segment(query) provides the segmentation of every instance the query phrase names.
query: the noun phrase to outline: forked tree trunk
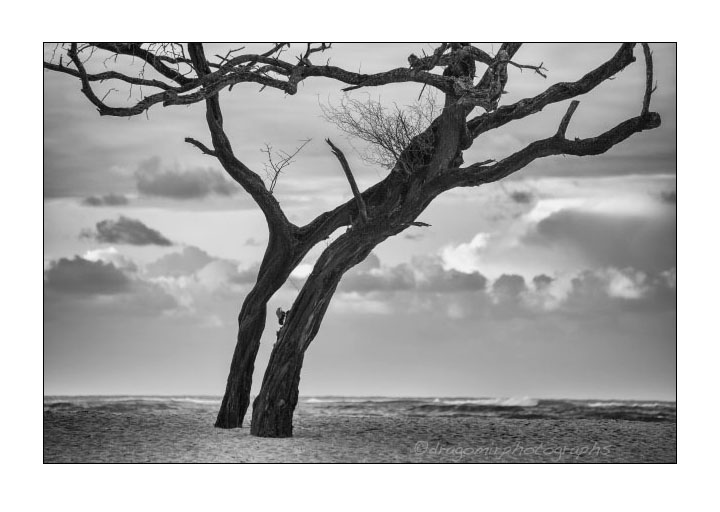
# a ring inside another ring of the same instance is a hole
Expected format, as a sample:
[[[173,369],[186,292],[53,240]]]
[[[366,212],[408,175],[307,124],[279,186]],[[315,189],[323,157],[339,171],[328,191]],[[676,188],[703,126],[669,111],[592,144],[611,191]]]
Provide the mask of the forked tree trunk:
[[[292,417],[298,401],[300,375],[305,352],[316,335],[342,275],[353,266],[365,259],[375,246],[386,237],[368,236],[353,232],[354,229],[339,238],[324,251],[288,314],[286,322],[280,331],[271,355],[260,392],[254,401],[251,428],[251,434],[262,437],[291,437],[293,430]]]
[[[391,188],[372,212],[370,222],[364,225],[360,220],[328,247],[322,254],[288,314],[285,325],[280,331],[264,376],[262,387],[253,404],[251,434],[262,437],[291,437],[293,430],[293,414],[298,402],[300,375],[306,350],[317,334],[332,297],[344,273],[367,257],[374,247],[387,238],[398,233],[411,224],[441,190],[431,182],[446,168],[458,164],[466,134],[464,118],[468,111],[447,101],[444,113],[427,132],[428,140],[419,137],[412,143],[420,146],[421,161],[411,177]],[[370,194],[369,199],[374,203],[374,195]]]

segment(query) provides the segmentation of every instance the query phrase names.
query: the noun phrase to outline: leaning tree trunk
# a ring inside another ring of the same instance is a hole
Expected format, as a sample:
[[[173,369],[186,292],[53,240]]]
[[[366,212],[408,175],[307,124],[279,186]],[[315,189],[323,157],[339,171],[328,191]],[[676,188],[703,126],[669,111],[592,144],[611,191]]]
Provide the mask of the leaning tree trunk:
[[[397,168],[393,172],[397,181],[381,198],[368,194],[370,206],[369,222],[358,217],[355,224],[324,251],[288,314],[285,325],[280,331],[264,376],[262,387],[253,404],[251,435],[263,437],[291,437],[293,429],[292,418],[298,401],[300,375],[305,352],[317,333],[335,290],[345,272],[366,258],[375,246],[413,224],[418,216],[442,190],[437,179],[444,169],[460,163],[462,150],[466,143],[465,117],[467,108],[446,101],[443,115],[422,135],[416,138],[406,150],[408,154],[417,151],[414,161],[416,167],[409,177],[401,178]]]
[[[298,401],[300,374],[305,352],[317,333],[336,288],[343,274],[349,269],[366,258],[375,246],[388,236],[369,236],[361,229],[353,228],[334,242],[324,251],[289,312],[285,323],[280,331],[264,376],[262,387],[254,402],[251,426],[251,434],[262,437],[291,437],[293,428],[292,421],[294,410]]]
[[[238,333],[225,391],[220,409],[216,418],[215,427],[222,428],[238,428],[242,427],[244,417],[250,402],[250,394],[255,361],[259,347],[260,341],[265,325],[267,300],[263,301],[255,298],[261,294],[265,286],[258,284],[246,298],[238,318]]]
[[[250,395],[255,362],[266,320],[267,303],[274,293],[281,287],[297,264],[299,259],[295,253],[283,241],[271,236],[259,272],[257,282],[245,299],[238,318],[238,331],[237,340],[226,385],[226,389],[215,424],[219,428],[241,428],[250,402]]]

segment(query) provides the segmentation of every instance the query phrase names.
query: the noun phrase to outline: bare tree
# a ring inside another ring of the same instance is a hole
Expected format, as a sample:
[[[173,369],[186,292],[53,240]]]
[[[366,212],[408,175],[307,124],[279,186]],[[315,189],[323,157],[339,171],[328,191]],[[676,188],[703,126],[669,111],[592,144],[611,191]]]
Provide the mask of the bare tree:
[[[250,194],[266,217],[270,237],[255,286],[247,295],[238,318],[238,336],[223,401],[215,425],[221,428],[241,427],[249,404],[251,381],[260,338],[265,326],[267,302],[311,249],[341,227],[348,228],[324,249],[292,306],[280,330],[252,412],[251,433],[258,436],[283,437],[292,436],[292,416],[298,400],[298,385],[305,351],[316,335],[342,275],[365,258],[379,243],[413,225],[425,225],[416,219],[439,194],[458,187],[473,187],[503,179],[537,159],[553,155],[600,155],[633,134],[660,126],[660,115],[649,110],[653,86],[651,51],[643,44],[647,78],[643,103],[637,115],[594,137],[568,139],[565,134],[580,97],[635,62],[634,43],[622,44],[611,58],[575,81],[554,84],[541,93],[504,106],[497,106],[508,80],[508,65],[524,68],[545,76],[545,67],[514,62],[521,43],[503,43],[495,56],[467,43],[441,43],[430,56],[409,56],[409,65],[371,74],[352,72],[326,63],[317,65],[311,61],[331,48],[329,43],[308,43],[294,60],[282,58],[290,52],[288,43],[278,43],[262,54],[242,53],[242,48],[209,59],[202,44],[72,43],[57,47],[54,58],[44,64],[47,69],[71,75],[80,80],[83,93],[102,115],[131,116],[145,113],[154,105],[184,105],[204,101],[211,140],[209,146],[191,137],[184,140],[218,160],[228,174]],[[403,147],[383,147],[384,155],[377,163],[392,167],[387,176],[363,192],[359,191],[341,149],[327,141],[349,180],[354,198],[300,227],[290,222],[261,177],[238,158],[224,130],[219,94],[239,83],[252,82],[294,95],[302,81],[321,76],[345,84],[345,91],[394,83],[422,84],[443,96],[442,112],[418,133],[410,130],[403,134]],[[555,130],[505,158],[462,165],[462,154],[482,134],[541,111],[545,106],[571,99],[568,109]],[[126,106],[112,106],[94,92],[94,82],[113,80],[155,91]],[[86,63],[92,57],[110,62],[118,56],[131,56],[152,69],[154,78],[108,70],[97,73],[87,72]],[[476,66],[486,67],[477,79]],[[470,116],[477,106],[485,112]]]

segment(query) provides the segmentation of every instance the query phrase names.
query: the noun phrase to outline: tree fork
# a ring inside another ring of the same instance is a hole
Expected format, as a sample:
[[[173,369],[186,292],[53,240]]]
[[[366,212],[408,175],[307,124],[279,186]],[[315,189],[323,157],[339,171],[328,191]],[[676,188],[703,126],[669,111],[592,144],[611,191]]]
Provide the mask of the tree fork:
[[[260,391],[253,404],[251,434],[260,437],[291,437],[293,432],[292,417],[298,401],[300,376],[306,350],[317,334],[331,300],[342,277],[347,271],[365,259],[378,244],[411,226],[429,226],[415,220],[442,190],[440,179],[425,183],[425,188],[411,187],[396,192],[398,196],[388,199],[387,204],[400,204],[400,209],[391,212],[380,210],[368,223],[357,226],[342,235],[323,251],[291,309],[273,348]],[[420,177],[416,177],[414,182],[421,182]]]

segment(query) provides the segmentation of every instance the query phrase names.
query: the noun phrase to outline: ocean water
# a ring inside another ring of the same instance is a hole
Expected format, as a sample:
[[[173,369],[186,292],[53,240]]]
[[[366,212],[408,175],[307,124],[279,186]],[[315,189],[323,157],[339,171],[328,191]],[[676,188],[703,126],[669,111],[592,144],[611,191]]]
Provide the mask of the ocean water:
[[[293,439],[260,439],[249,436],[249,429],[222,430],[211,427],[221,401],[219,397],[199,396],[139,396],[71,397],[49,396],[44,398],[44,462],[372,462],[674,462],[676,458],[676,402],[601,400],[550,400],[526,398],[434,398],[342,397],[301,397],[295,416],[295,430]]]
[[[311,397],[301,400],[301,411],[306,414],[331,414],[339,412],[345,414],[365,416],[370,415],[396,416],[463,417],[521,419],[561,419],[565,420],[606,419],[652,422],[676,422],[676,403],[655,401],[581,400],[549,400],[524,398],[394,398],[372,397],[359,398],[345,397]]]

